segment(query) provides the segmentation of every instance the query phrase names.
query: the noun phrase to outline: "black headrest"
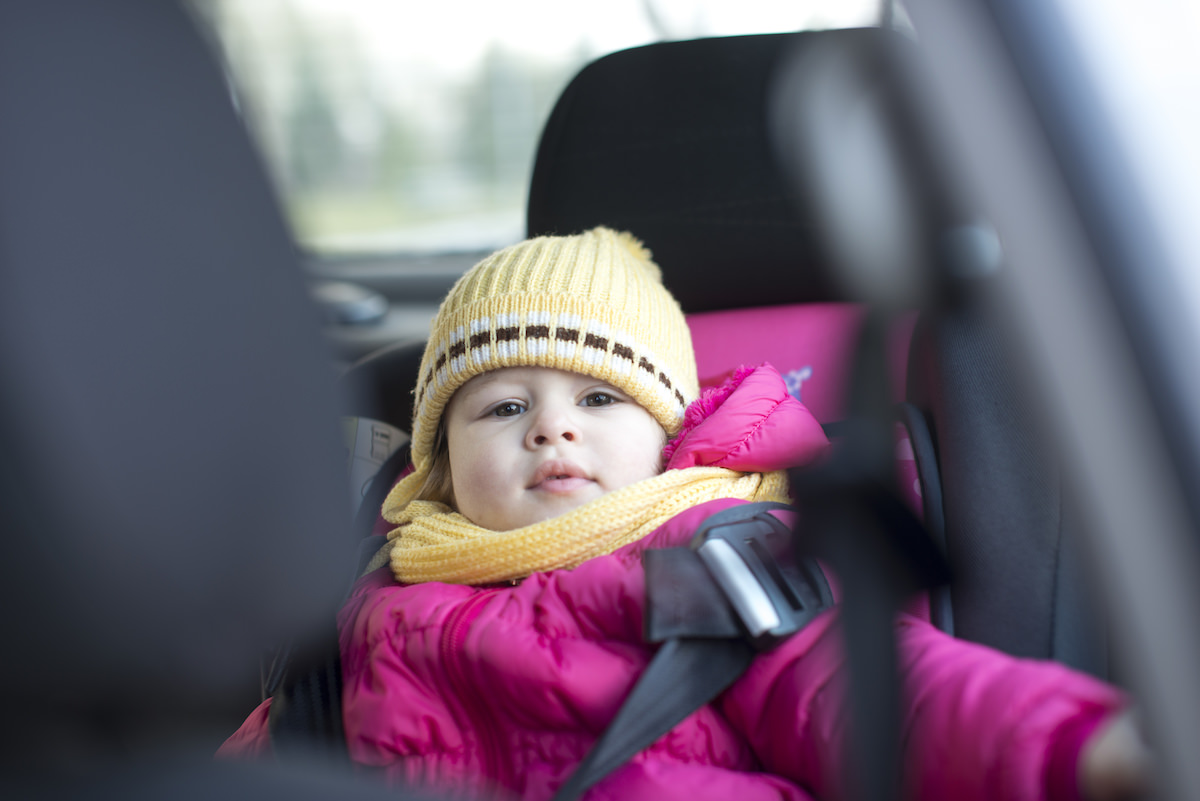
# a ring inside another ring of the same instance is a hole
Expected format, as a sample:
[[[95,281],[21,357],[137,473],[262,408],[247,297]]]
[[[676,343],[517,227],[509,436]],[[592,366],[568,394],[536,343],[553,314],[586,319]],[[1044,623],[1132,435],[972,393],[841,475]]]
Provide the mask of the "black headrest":
[[[656,44],[608,55],[587,66],[564,91],[545,128],[537,156],[529,199],[528,234],[571,234],[601,224],[630,231],[645,242],[664,271],[665,281],[687,312],[781,303],[843,299],[831,282],[814,216],[802,213],[804,201],[774,155],[771,140],[771,101],[781,69],[811,42],[835,40],[851,48],[875,47],[879,30],[857,29],[720,38]]]

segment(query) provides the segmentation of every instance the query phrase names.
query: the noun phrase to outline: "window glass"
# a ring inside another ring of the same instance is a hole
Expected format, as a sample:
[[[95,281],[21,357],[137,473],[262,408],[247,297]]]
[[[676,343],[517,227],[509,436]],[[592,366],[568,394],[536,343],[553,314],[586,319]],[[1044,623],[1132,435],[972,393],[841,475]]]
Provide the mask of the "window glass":
[[[1059,0],[1058,5],[1064,14],[1114,134],[1133,167],[1150,212],[1162,228],[1158,232],[1169,262],[1182,268],[1169,279],[1182,289],[1181,297],[1191,306],[1190,321],[1200,325],[1200,228],[1195,223],[1195,210],[1200,204],[1200,122],[1200,63],[1196,50],[1200,39],[1200,5],[1194,0],[1149,0],[1134,5],[1114,0]]]
[[[503,0],[192,0],[200,18],[210,26],[229,69],[243,115],[259,141],[302,244],[323,254],[486,250],[521,238],[528,181],[539,132],[559,92],[582,65],[605,53],[658,40],[872,24],[879,16],[880,0]]]

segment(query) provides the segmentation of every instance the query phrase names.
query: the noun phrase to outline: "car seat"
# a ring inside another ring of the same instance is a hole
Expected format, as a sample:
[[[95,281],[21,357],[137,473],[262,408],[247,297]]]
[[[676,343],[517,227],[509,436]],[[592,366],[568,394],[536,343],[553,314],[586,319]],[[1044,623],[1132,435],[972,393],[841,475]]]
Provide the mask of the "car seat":
[[[0,454],[4,557],[0,562],[2,615],[0,796],[12,798],[382,797],[382,793],[315,766],[216,765],[211,753],[244,713],[262,647],[283,636],[303,639],[336,606],[350,553],[333,373],[291,238],[216,61],[180,5],[160,0],[17,0],[0,4]]]
[[[836,164],[835,154],[811,154],[807,174],[783,170],[775,102],[789,72],[820,47],[868,64],[898,36],[877,28],[663,43],[610,55],[588,66],[564,91],[543,133],[530,191],[528,234],[565,233],[600,224],[632,230],[647,243],[692,322],[702,380],[713,381],[740,361],[770,360],[802,384],[801,396],[823,423],[833,422],[846,412],[847,379],[861,310],[843,304],[857,297],[840,277],[823,204],[839,200],[822,196],[814,159]],[[954,581],[948,591],[933,593],[932,618],[945,631],[1021,656],[1055,659],[1106,677],[1105,641],[1090,611],[1089,593],[1070,531],[1074,522],[1054,458],[1023,393],[1019,370],[1008,362],[1002,333],[986,305],[990,281],[976,276],[952,303],[932,304],[923,312],[909,360],[912,315],[899,315],[887,340],[891,393],[910,435],[898,442],[900,490],[918,494],[926,524],[948,557]],[[862,95],[892,88],[868,72]],[[853,236],[872,237],[865,218]]]
[[[646,243],[690,320],[702,383],[716,384],[741,364],[771,361],[790,379],[791,387],[833,434],[854,409],[853,386],[860,370],[873,372],[878,396],[895,407],[898,490],[923,517],[929,532],[948,557],[953,581],[948,590],[930,592],[926,614],[948,632],[1025,656],[1053,658],[1103,674],[1102,646],[1089,622],[1076,562],[1068,554],[1062,490],[1030,416],[1022,411],[1019,385],[1004,358],[1003,341],[979,305],[965,302],[890,316],[877,354],[862,346],[872,315],[842,279],[818,206],[822,199],[781,165],[771,108],[783,74],[803,51],[828,46],[852,58],[874,58],[892,34],[874,29],[723,38],[655,44],[606,56],[586,67],[563,92],[543,132],[530,187],[528,235],[573,233],[599,225],[631,231]],[[385,360],[419,360],[421,343],[405,343],[352,369],[373,374]],[[372,403],[393,425],[408,426],[403,395]],[[976,279],[970,294],[986,293],[988,280]],[[859,364],[864,354],[880,364]]]

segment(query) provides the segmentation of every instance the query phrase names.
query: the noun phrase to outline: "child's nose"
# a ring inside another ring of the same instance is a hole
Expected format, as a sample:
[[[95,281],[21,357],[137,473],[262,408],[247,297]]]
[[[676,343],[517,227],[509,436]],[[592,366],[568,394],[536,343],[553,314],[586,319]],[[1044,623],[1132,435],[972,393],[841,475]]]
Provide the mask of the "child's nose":
[[[532,447],[555,443],[561,440],[573,442],[578,440],[581,432],[572,414],[567,410],[552,407],[548,407],[534,413],[535,417],[527,435],[527,443]]]

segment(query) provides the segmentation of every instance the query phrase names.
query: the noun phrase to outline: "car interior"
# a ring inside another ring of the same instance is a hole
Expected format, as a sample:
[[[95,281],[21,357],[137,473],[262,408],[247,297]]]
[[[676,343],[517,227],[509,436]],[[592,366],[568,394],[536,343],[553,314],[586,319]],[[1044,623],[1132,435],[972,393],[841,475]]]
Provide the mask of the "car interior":
[[[1068,157],[1073,105],[1052,103],[1063,86],[1038,83],[1039,32],[1062,24],[1025,3],[909,1],[901,25],[886,2],[878,26],[660,41],[593,58],[560,92],[541,130],[528,186],[525,235],[572,233],[598,225],[633,231],[648,247],[689,318],[703,385],[717,385],[742,364],[773,363],[827,429],[838,455],[828,470],[793,475],[801,508],[807,499],[851,546],[825,553],[846,583],[855,706],[886,731],[892,688],[878,622],[911,603],[947,633],[1024,657],[1056,660],[1130,689],[1161,759],[1163,798],[1200,798],[1200,686],[1196,464],[1188,383],[1176,369],[1198,343],[1179,333],[1170,355],[1148,355],[1160,340],[1144,314],[1149,293],[1122,259],[1168,258],[1160,250],[1136,251],[1142,218],[1095,200],[1086,157]],[[11,550],[3,561],[5,752],[0,788],[6,797],[382,796],[384,791],[339,764],[335,613],[381,525],[378,503],[406,464],[405,437],[424,337],[371,334],[381,297],[304,258],[206,29],[186,5],[148,0],[44,0],[0,5],[0,426],[4,527]],[[292,757],[259,765],[214,764],[210,755],[264,694],[295,710],[277,725]],[[472,263],[464,254],[441,255],[396,284],[426,306]],[[872,799],[896,798],[891,735],[855,742]],[[348,420],[389,439],[365,478],[346,478]],[[1161,325],[1181,310],[1166,299],[1149,314]]]

